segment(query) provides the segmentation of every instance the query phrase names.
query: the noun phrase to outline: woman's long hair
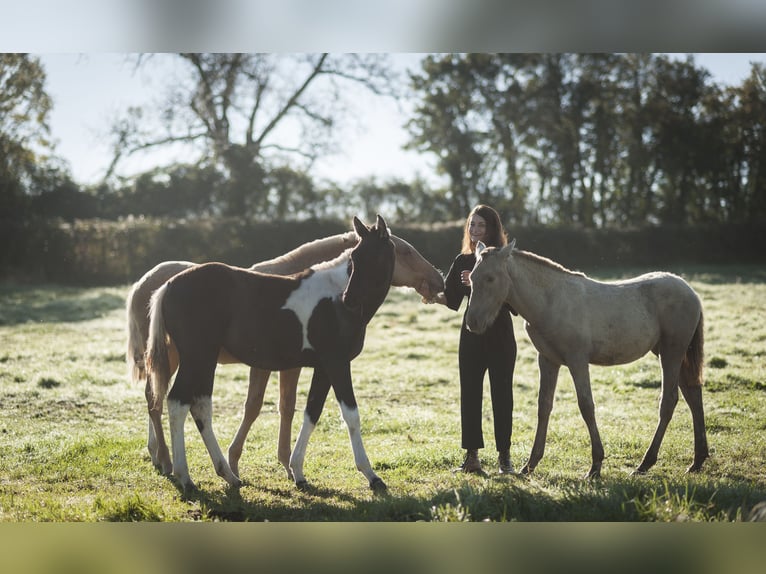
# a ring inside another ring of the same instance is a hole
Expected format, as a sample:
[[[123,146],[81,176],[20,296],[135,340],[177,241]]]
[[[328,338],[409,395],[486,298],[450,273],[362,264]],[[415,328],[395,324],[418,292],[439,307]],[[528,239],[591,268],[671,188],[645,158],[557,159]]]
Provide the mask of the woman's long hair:
[[[482,204],[480,204],[473,208],[466,219],[463,236],[461,253],[466,254],[474,253],[475,245],[472,244],[469,230],[471,217],[477,215],[483,218],[486,223],[486,233],[483,242],[486,246],[502,247],[506,245],[508,241],[506,232],[503,228],[499,214],[493,208]]]

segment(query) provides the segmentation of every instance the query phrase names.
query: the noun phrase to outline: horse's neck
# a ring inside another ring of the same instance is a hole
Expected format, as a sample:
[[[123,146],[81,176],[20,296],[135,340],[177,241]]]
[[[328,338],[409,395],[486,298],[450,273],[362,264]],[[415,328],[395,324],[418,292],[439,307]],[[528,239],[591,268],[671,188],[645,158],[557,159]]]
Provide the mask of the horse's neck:
[[[356,235],[352,232],[332,236],[307,243],[279,257],[252,265],[251,269],[259,272],[285,275],[297,273],[324,261],[333,260],[350,247],[354,246],[357,241]]]
[[[365,325],[369,323],[386,298],[390,286],[390,282],[386,283],[382,283],[379,285],[380,291],[375,293],[370,293],[363,308],[363,312],[362,321]]]
[[[564,270],[555,268],[534,259],[516,255],[509,267],[512,285],[507,302],[513,306],[516,311],[528,321],[532,322],[537,314],[549,307],[551,299],[562,286],[570,282],[581,280],[580,276],[571,274]]]

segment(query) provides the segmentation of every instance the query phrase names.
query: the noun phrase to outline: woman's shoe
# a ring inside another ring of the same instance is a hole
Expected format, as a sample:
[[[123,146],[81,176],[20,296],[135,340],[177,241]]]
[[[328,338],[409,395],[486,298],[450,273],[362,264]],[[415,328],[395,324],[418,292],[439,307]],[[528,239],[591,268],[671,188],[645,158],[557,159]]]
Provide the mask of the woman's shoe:
[[[498,465],[500,474],[513,474],[513,466],[510,457],[510,451],[503,451],[498,453]]]
[[[462,465],[456,469],[457,472],[461,472],[477,474],[482,474],[482,469],[478,454],[478,449],[467,449],[464,461]]]

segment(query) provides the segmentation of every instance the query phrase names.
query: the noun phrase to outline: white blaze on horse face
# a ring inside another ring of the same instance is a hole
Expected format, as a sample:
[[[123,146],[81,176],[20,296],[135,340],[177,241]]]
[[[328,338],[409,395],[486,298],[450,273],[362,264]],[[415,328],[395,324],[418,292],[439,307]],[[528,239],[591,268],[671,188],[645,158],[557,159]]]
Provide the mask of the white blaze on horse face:
[[[344,290],[349,279],[347,259],[343,258],[337,265],[329,268],[316,270],[313,274],[302,281],[299,287],[290,294],[283,308],[292,311],[298,319],[302,327],[303,350],[314,350],[308,339],[308,322],[316,306],[322,299],[339,297]]]

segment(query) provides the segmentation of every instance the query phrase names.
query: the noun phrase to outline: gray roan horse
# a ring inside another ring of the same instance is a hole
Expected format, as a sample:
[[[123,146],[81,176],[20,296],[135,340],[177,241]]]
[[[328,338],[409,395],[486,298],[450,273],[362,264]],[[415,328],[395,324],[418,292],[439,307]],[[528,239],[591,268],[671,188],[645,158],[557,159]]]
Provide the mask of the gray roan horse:
[[[144,359],[149,331],[149,305],[152,294],[171,278],[196,265],[187,261],[165,261],[150,269],[132,286],[126,301],[127,329],[127,350],[126,357],[131,380],[145,383],[147,404],[151,408],[152,398],[151,386],[146,374]],[[357,244],[359,239],[354,230],[308,242],[279,257],[254,264],[249,269],[263,273],[289,275],[303,271],[313,265],[334,259]],[[391,233],[396,255],[391,285],[415,288],[424,298],[430,298],[444,289],[443,276],[412,245]],[[249,384],[242,422],[228,450],[228,461],[233,472],[239,476],[238,465],[249,430],[260,413],[271,370],[252,367],[250,371]],[[292,479],[289,464],[292,424],[295,409],[297,387],[302,367],[279,371],[279,407],[280,421],[278,441],[278,459]],[[147,446],[152,462],[166,474],[171,474],[172,468],[169,453],[163,437],[157,438],[151,419],[149,425]],[[174,374],[178,366],[177,352],[171,341],[169,348],[170,374]],[[238,362],[235,358],[224,352],[219,355],[218,363]]]
[[[187,466],[184,442],[184,420],[190,411],[218,473],[232,486],[239,486],[241,482],[224,457],[212,429],[212,393],[217,359],[222,349],[245,364],[271,370],[309,366],[314,368],[303,424],[290,460],[290,467],[297,486],[304,486],[303,465],[307,443],[322,411],[329,389],[333,388],[347,426],[357,468],[366,476],[372,489],[385,490],[385,484],[373,471],[362,444],[359,413],[352,387],[350,361],[361,352],[367,325],[388,293],[395,263],[394,247],[384,220],[379,215],[375,226],[369,228],[356,218],[352,221],[360,240],[355,247],[334,260],[288,277],[264,274],[218,263],[197,266],[175,276],[152,296],[146,366],[154,395],[150,414],[158,438],[162,433],[160,416],[163,399],[167,395],[172,451],[172,469],[185,491],[194,488]],[[173,386],[167,393],[170,378],[168,354],[169,338],[178,351],[179,368]]]
[[[537,429],[531,455],[521,473],[531,473],[543,456],[548,424],[560,366],[567,365],[574,381],[579,408],[589,431],[592,449],[592,465],[587,477],[600,476],[604,452],[596,423],[588,365],[615,365],[635,361],[651,350],[659,356],[662,369],[662,382],[658,424],[652,441],[635,473],[642,474],[655,464],[663,437],[677,403],[679,385],[691,411],[694,430],[694,460],[688,471],[699,471],[708,454],[701,389],[703,357],[703,315],[699,297],[684,280],[674,274],[657,272],[613,283],[595,281],[580,273],[573,272],[550,260],[515,248],[515,241],[501,249],[477,247],[477,262],[470,275],[472,290],[466,315],[467,327],[480,334],[490,325],[505,301],[525,319],[527,332],[538,353],[540,380]]]

